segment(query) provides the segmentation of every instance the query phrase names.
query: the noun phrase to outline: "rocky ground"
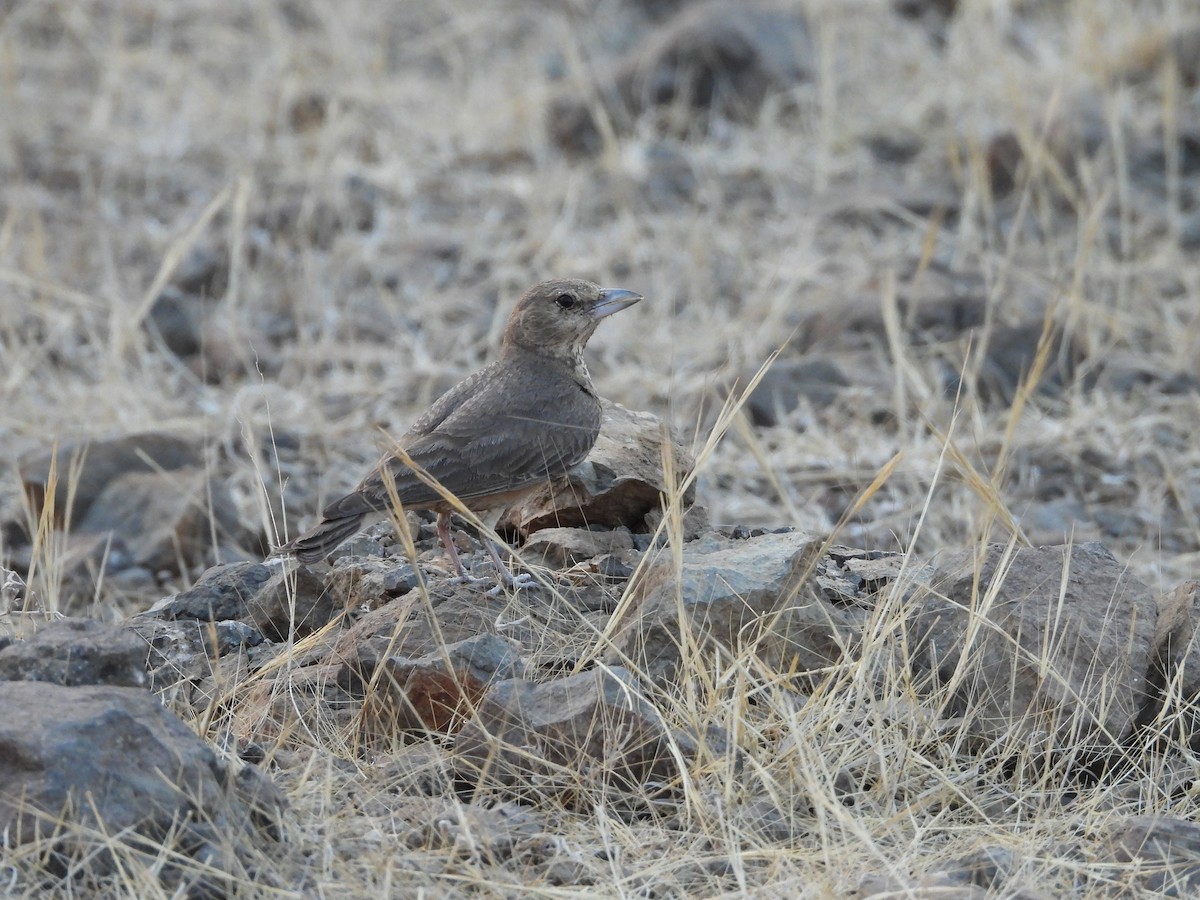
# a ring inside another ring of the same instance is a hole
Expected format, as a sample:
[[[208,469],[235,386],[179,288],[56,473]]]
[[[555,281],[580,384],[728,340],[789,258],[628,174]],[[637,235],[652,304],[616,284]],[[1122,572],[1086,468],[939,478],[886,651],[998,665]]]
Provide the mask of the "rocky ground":
[[[1195,431],[1200,383],[1200,10],[1169,2],[671,2],[318,4],[0,3],[0,455],[0,893],[15,896],[971,896],[1192,895],[1200,884],[1196,789],[1200,464]],[[264,560],[361,474],[432,398],[491,356],[510,305],[529,283],[576,274],[643,293],[647,301],[606,323],[588,348],[590,369],[609,405],[602,440],[571,481],[510,512],[498,528],[538,587],[490,592],[488,557],[465,521],[456,540],[480,584],[452,584],[429,521],[412,512],[363,533],[312,567]]]

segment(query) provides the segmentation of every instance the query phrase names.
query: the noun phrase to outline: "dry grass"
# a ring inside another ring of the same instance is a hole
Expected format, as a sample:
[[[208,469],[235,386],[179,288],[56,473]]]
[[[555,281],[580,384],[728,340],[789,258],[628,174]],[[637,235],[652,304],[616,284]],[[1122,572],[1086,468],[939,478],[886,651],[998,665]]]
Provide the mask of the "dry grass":
[[[541,115],[559,88],[589,89],[588,72],[631,41],[636,17],[615,0],[569,4],[373,3],[17,2],[0,6],[0,464],[60,441],[164,427],[193,431],[224,452],[244,517],[280,534],[355,480],[377,455],[371,434],[400,431],[433,394],[486,359],[514,295],[541,277],[577,273],[644,292],[648,302],[607,323],[590,348],[590,369],[606,397],[662,414],[700,448],[699,492],[716,522],[805,526],[857,546],[927,553],[986,540],[1023,542],[1048,498],[1075,498],[1077,537],[1101,536],[1141,579],[1163,591],[1195,573],[1200,552],[1200,480],[1195,390],[1168,394],[1155,379],[1123,391],[1084,383],[1107,367],[1196,377],[1200,348],[1200,272],[1181,240],[1196,179],[1169,149],[1149,190],[1141,157],[1157,133],[1179,134],[1196,104],[1170,66],[1150,66],[1139,80],[1117,78],[1129,50],[1180,24],[1184,3],[1113,0],[963,4],[943,51],[880,2],[810,2],[819,77],[765,107],[755,128],[714,125],[704,139],[666,143],[695,182],[689,201],[655,199],[651,127],[610,141],[598,160],[571,164],[547,142]],[[732,896],[845,896],[865,877],[922,878],[983,847],[1009,856],[1002,897],[1026,886],[1059,896],[1127,890],[1137,872],[1099,851],[1107,825],[1130,813],[1197,814],[1181,712],[1117,772],[1084,785],[1013,744],[969,749],[895,664],[902,610],[884,603],[858,660],[823,674],[805,695],[750,655],[690,658],[677,692],[648,696],[671,726],[724,729],[728,746],[707,745],[660,797],[630,797],[599,779],[579,774],[573,803],[526,808],[501,795],[458,804],[437,745],[409,744],[364,756],[343,722],[310,721],[267,750],[292,804],[286,844],[234,885],[248,896]],[[1054,396],[1033,391],[1054,354],[1049,342],[1010,403],[944,391],[943,361],[981,367],[990,338],[1004,324],[1046,320],[1086,349],[1079,375]],[[806,352],[844,360],[854,383],[830,408],[799,407],[780,428],[756,429],[722,404],[732,381],[753,372],[792,335],[783,356]],[[169,897],[157,874],[178,852],[103,835],[121,868],[100,885],[46,879],[44,847],[0,852],[0,894]],[[190,368],[141,328],[157,296],[197,251],[227,260],[226,287],[203,305],[211,348]],[[916,317],[958,290],[978,297],[985,322],[971,340],[914,338]],[[989,138],[1012,130],[1028,166],[1013,192],[997,197],[987,176]],[[1095,114],[1106,146],[1094,156],[1059,158],[1049,151],[1058,122]],[[62,567],[52,531],[42,526],[29,588],[53,610]],[[924,150],[908,167],[879,164],[863,142],[873,135],[920,135]],[[195,725],[215,740],[228,738],[229,718],[214,706]],[[20,515],[16,478],[0,480],[5,519]],[[160,577],[162,593],[196,574]]]

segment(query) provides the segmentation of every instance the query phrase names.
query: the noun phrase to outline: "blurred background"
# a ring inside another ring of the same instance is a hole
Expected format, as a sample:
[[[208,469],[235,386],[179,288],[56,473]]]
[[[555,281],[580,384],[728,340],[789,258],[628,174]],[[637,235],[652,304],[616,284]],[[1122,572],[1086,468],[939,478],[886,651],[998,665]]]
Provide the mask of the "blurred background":
[[[731,396],[743,405],[727,437],[703,461],[699,495],[715,524],[835,529],[845,545],[923,553],[984,538],[1045,543],[1100,538],[1155,588],[1195,575],[1200,557],[1200,266],[1200,6],[1179,0],[869,0],[754,3],[643,0],[370,2],[119,0],[0,3],[0,556],[60,608],[114,615],[140,609],[218,561],[260,557],[281,534],[310,524],[325,499],[348,488],[431,399],[490,358],[511,303],[534,281],[572,275],[642,292],[647,302],[605,324],[589,347],[589,367],[603,397],[660,415],[698,449]]]

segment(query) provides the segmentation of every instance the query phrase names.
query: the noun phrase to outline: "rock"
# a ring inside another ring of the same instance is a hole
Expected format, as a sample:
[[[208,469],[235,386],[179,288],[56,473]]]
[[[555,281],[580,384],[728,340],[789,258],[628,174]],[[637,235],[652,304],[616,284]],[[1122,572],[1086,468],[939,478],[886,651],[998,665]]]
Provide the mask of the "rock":
[[[411,563],[394,557],[380,557],[356,555],[352,552],[334,559],[332,571],[328,578],[328,589],[336,596],[350,598],[347,605],[357,608],[371,608],[406,594],[419,584],[418,573]]]
[[[475,715],[458,735],[453,749],[461,767],[482,783],[494,781],[542,793],[569,793],[585,783],[592,787],[602,778],[632,790],[644,790],[647,783],[673,780],[678,764],[670,746],[672,738],[653,707],[643,698],[637,681],[627,669],[616,668],[596,669],[542,684],[516,679],[495,684],[479,704]],[[690,743],[684,736],[673,737],[679,747],[688,753]]]
[[[198,618],[160,619],[146,612],[130,620],[129,628],[140,636],[147,646],[143,650],[144,665],[149,675],[151,689],[160,693],[182,682],[197,682],[211,676],[222,658],[241,653],[245,649],[263,644],[263,636],[251,626],[237,621],[212,622]]]
[[[164,598],[141,616],[170,620],[195,619],[206,621],[238,620],[248,623],[270,641],[283,641],[295,637],[304,637],[325,626],[341,610],[321,579],[305,566],[294,568],[294,577],[280,564],[244,562],[210,567],[192,588]]]
[[[921,879],[921,887],[931,889],[957,889],[966,891],[974,888],[986,891],[999,891],[1004,889],[1005,883],[1017,866],[1017,860],[1013,851],[1000,845],[981,848],[954,860],[947,865]]]
[[[192,294],[207,299],[218,299],[224,294],[229,280],[230,262],[228,245],[215,242],[209,243],[198,243],[193,246],[174,271],[171,283],[186,294]]]
[[[1195,706],[1195,698],[1200,695],[1200,649],[1197,645],[1196,629],[1200,622],[1200,582],[1190,581],[1183,584],[1160,599],[1154,641],[1154,668],[1150,679],[1156,695],[1156,701],[1145,708],[1142,718],[1143,725],[1159,717],[1169,717],[1179,720],[1171,728],[1189,736],[1192,747],[1200,746],[1200,713]]]
[[[135,633],[121,626],[103,624],[92,619],[55,619],[45,623],[25,640],[15,642],[0,650],[0,681],[36,681],[68,686],[104,684],[142,688],[147,682],[145,666],[147,644]]]
[[[974,385],[976,391],[985,402],[1007,406],[1011,404],[1021,383],[1032,367],[1045,324],[1039,320],[1012,326],[993,326],[984,346],[984,357]],[[1079,364],[1084,358],[1083,350],[1071,337],[1063,334],[1060,328],[1052,328],[1050,335],[1051,345],[1041,377],[1036,386],[1037,393],[1052,396],[1059,394],[1074,378]],[[958,377],[948,379],[947,393],[951,395],[958,390]],[[980,335],[974,334],[970,340],[978,345]],[[980,352],[977,345],[974,352]]]
[[[147,316],[145,324],[156,332],[170,351],[180,357],[196,354],[202,349],[204,338],[201,299],[184,293],[176,287],[168,286],[156,299]]]
[[[736,654],[753,645],[759,659],[778,670],[802,672],[826,667],[842,659],[843,649],[853,642],[865,614],[848,604],[832,603],[817,593],[815,577],[822,537],[801,532],[763,535],[745,540],[729,540],[713,535],[683,547],[679,570],[669,556],[644,568],[641,580],[632,587],[634,607],[615,638],[616,657],[632,659],[641,670],[660,683],[675,682],[682,659],[679,610],[685,611],[688,631],[701,647],[714,643]]]
[[[1130,732],[1147,697],[1157,613],[1156,599],[1101,544],[1015,549],[1007,562],[1005,545],[989,545],[981,555],[976,548],[950,553],[937,560],[930,587],[917,589],[918,612],[910,629],[909,663],[918,671],[933,678],[926,690],[948,697],[946,716],[961,716],[968,735],[983,743],[1008,742],[1029,748],[1017,735],[1051,741],[1045,750],[1112,751]]]
[[[110,848],[129,840],[113,841],[112,835],[134,833],[164,848],[165,860],[174,854],[198,860],[215,873],[234,873],[278,838],[278,819],[284,805],[283,797],[257,770],[247,769],[235,777],[203,740],[144,689],[103,685],[70,687],[37,682],[0,682],[0,785],[0,829],[10,847],[34,841],[53,841],[58,853],[79,857],[91,853],[91,865],[101,870],[111,866]],[[232,857],[247,853],[244,862]]]
[[[262,563],[237,563],[214,566],[206,570],[193,587],[164,598],[140,616],[170,620],[195,619],[206,621],[222,621],[242,619],[248,615],[248,603],[282,570]]]
[[[521,549],[520,558],[527,563],[561,570],[602,555],[633,549],[633,539],[628,529],[604,530],[594,530],[583,528],[545,528],[536,532]]]
[[[55,469],[56,483],[53,489],[55,523],[61,527],[67,521],[77,523],[109,484],[124,474],[170,471],[201,466],[204,459],[202,445],[192,439],[160,432],[146,432],[106,441],[83,441],[59,446],[57,450],[29,460],[20,466],[20,478],[35,514],[40,516],[49,494],[51,469]]]
[[[523,677],[525,673],[518,644],[492,634],[482,634],[447,646],[428,655],[415,659],[393,656],[383,660],[381,677],[376,681],[375,691],[368,693],[362,719],[367,730],[377,735],[394,735],[397,731],[415,729],[452,733],[460,728],[468,711],[473,710],[491,683]],[[360,693],[374,673],[356,667],[345,667],[339,681],[348,676],[361,685],[350,694]]]
[[[713,0],[686,6],[639,45],[602,82],[599,93],[606,103],[609,118],[618,129],[629,130],[632,121],[648,109],[677,103],[690,110],[703,110],[741,121],[751,121],[772,92],[781,92],[812,76],[811,42],[805,20],[791,8]],[[566,153],[594,156],[603,147],[601,132],[592,114],[591,100],[566,95],[553,102],[548,116],[551,136]]]
[[[647,514],[660,507],[660,496],[669,493],[662,467],[663,423],[653,414],[631,411],[605,400],[601,432],[589,456],[563,479],[548,485],[507,510],[497,526],[529,534],[548,527],[576,527],[599,526],[645,531]],[[691,456],[673,437],[671,445],[677,475],[681,477],[691,468]],[[687,506],[694,502],[694,486],[682,499]]]
[[[835,400],[840,388],[850,386],[850,380],[835,362],[825,359],[780,361],[771,367],[748,397],[746,407],[752,423],[764,427],[776,426],[805,399],[817,407],[827,406]]]
[[[1028,541],[1035,545],[1059,544],[1071,541],[1079,542],[1099,539],[1099,531],[1091,521],[1086,507],[1075,497],[1061,496],[1045,502],[1033,501],[1019,510],[1016,520]]]
[[[1200,824],[1166,815],[1140,815],[1121,818],[1113,824],[1106,840],[1114,860],[1120,864],[1137,866],[1136,883],[1141,890],[1160,896],[1193,897],[1200,889]]]
[[[132,563],[154,570],[180,571],[180,564],[193,564],[205,558],[212,551],[214,536],[219,543],[223,537],[236,545],[243,536],[236,507],[228,490],[218,482],[211,482],[207,472],[200,467],[163,472],[128,472],[109,482],[77,525],[79,532],[118,536],[127,549]]]

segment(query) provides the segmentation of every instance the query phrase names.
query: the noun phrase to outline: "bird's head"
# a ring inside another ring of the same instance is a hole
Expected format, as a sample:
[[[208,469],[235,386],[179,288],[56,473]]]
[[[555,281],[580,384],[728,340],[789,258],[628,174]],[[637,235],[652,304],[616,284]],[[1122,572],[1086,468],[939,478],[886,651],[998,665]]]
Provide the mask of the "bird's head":
[[[584,346],[602,319],[643,299],[640,294],[620,289],[604,289],[588,281],[577,279],[546,281],[529,289],[518,302],[508,320],[503,339],[503,351],[510,351],[518,348],[545,356],[559,358],[572,364],[581,361]]]

